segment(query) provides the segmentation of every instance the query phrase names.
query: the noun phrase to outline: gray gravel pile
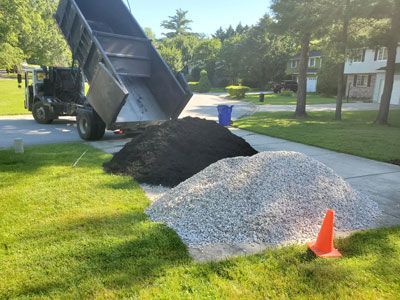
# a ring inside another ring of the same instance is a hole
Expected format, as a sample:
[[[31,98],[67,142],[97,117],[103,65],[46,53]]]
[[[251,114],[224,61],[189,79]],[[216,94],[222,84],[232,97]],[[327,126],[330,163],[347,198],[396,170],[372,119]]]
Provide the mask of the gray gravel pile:
[[[315,238],[319,230],[322,219],[327,209],[336,210],[335,226],[337,230],[346,231],[373,227],[380,213],[377,204],[355,190],[332,170],[323,164],[302,154],[293,152],[264,152],[251,157],[228,158],[215,163],[171,190],[155,202],[147,211],[152,220],[165,223],[176,231],[187,245],[196,246],[222,244],[256,243],[270,245],[304,242]]]

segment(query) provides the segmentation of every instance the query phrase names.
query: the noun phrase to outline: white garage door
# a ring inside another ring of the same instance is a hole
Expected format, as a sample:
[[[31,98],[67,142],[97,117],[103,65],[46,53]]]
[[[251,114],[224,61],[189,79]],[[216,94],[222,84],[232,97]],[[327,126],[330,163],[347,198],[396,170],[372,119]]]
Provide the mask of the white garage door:
[[[395,104],[399,105],[400,103],[400,76],[396,75],[395,78],[392,95],[391,102],[391,104]]]
[[[317,77],[308,77],[307,80],[307,92],[309,93],[313,93],[317,91]]]
[[[392,94],[391,100],[391,104],[393,104],[400,105],[400,75],[396,75],[395,77]],[[381,79],[379,85],[379,95],[378,102],[380,102],[383,93],[385,81],[384,79]]]

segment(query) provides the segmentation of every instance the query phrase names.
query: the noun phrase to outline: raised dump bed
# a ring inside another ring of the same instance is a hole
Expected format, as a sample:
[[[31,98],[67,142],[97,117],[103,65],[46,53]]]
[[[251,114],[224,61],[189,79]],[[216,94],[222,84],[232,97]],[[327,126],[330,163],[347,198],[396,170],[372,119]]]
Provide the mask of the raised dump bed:
[[[138,123],[173,119],[178,117],[192,96],[184,77],[180,74],[175,76],[158,53],[142,29],[121,0],[61,0],[55,18],[72,51],[74,60],[78,61],[90,85],[87,100],[90,105],[105,123],[108,129],[119,129],[128,128]]]

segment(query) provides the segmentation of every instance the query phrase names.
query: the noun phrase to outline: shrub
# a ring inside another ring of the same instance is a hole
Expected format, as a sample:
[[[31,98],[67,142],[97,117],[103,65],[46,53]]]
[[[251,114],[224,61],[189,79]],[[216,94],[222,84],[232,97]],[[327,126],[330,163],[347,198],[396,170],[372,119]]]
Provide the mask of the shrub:
[[[200,79],[200,75],[201,69],[197,67],[194,67],[190,72],[189,76],[190,80],[190,81],[194,82],[198,82]]]
[[[206,93],[210,91],[211,89],[211,85],[210,81],[208,77],[208,74],[206,70],[202,70],[200,73],[200,78],[198,86],[198,89],[200,93]]]
[[[188,84],[192,92],[199,92],[199,82],[188,82]]]
[[[236,99],[241,99],[245,98],[246,92],[247,92],[251,89],[249,87],[245,86],[232,86],[234,85],[226,87],[226,89],[230,97]]]

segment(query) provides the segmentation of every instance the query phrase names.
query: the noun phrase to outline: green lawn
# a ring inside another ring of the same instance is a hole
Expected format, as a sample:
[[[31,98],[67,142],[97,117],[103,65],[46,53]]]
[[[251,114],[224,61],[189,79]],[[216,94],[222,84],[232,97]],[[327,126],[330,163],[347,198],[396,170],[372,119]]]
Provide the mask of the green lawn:
[[[19,89],[18,84],[16,80],[6,79],[0,79],[0,115],[11,115],[26,114],[30,114],[30,112],[24,108],[24,88]]]
[[[290,96],[283,95],[277,94],[271,94],[265,95],[265,102],[259,102],[259,94],[254,95],[247,95],[244,100],[251,102],[255,104],[264,105],[268,104],[271,105],[296,105],[297,101],[296,95]],[[335,103],[337,99],[329,97],[325,97],[315,94],[308,94],[307,97],[307,104],[320,104]]]
[[[234,122],[234,126],[258,133],[320,147],[364,157],[387,162],[400,159],[400,110],[393,110],[390,115],[391,126],[386,126],[374,125],[373,122],[377,115],[377,111],[343,112],[343,122],[338,122],[334,121],[334,112],[315,112],[309,113],[309,117],[305,119],[295,119],[292,112],[260,113],[242,119]]]
[[[259,255],[212,263],[199,264],[191,260],[184,245],[173,231],[161,225],[149,221],[143,210],[150,204],[142,190],[130,178],[105,174],[100,165],[111,156],[81,144],[29,147],[24,155],[17,155],[9,151],[0,151],[0,299],[23,298],[81,299],[86,298],[109,299],[131,298],[136,299],[256,299],[276,298],[329,299],[341,298],[356,299],[396,298],[400,293],[399,273],[400,267],[400,228],[384,229],[356,234],[348,238],[336,242],[345,258],[338,260],[323,260],[314,258],[303,245],[269,250]],[[72,164],[86,150],[88,151],[75,169]]]

